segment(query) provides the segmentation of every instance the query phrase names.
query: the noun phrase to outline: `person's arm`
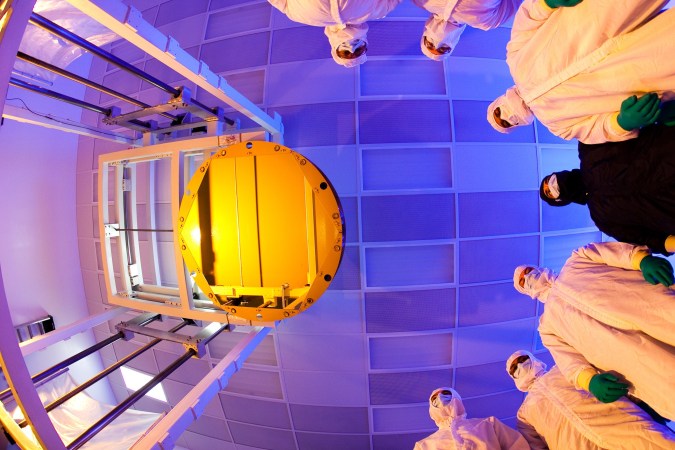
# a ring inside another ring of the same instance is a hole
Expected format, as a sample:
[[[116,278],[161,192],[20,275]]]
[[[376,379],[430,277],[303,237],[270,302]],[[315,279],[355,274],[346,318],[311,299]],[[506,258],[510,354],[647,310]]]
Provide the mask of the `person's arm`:
[[[285,14],[287,14],[288,8],[287,4],[287,0],[267,0],[270,4],[281,12]]]
[[[626,131],[619,125],[617,120],[619,111],[567,118],[552,121],[542,122],[549,130],[553,134],[566,140],[577,139],[586,144],[598,144],[608,142],[619,142],[635,138],[639,135],[639,130]]]
[[[477,18],[478,22],[472,23],[472,27],[487,31],[498,27],[510,19],[518,9],[521,3],[521,0],[501,0],[496,9],[492,10],[489,15]]]
[[[589,260],[597,263],[629,270],[637,270],[641,271],[645,280],[651,284],[656,284],[660,283],[666,286],[671,286],[675,281],[675,276],[672,265],[667,259],[652,256],[645,246],[636,246],[620,242],[608,242],[604,243],[595,243],[589,244],[574,251],[571,259],[576,259],[580,258]],[[675,240],[675,238],[668,237],[665,241],[667,242]]]
[[[546,21],[555,10],[547,5],[543,0],[525,0],[516,13],[512,27],[511,38],[507,45],[507,55],[514,55],[534,37],[538,30]]]
[[[588,391],[588,384],[586,378],[590,382],[589,374],[597,374],[595,368],[587,361],[583,355],[570,345],[563,339],[550,330],[543,322],[539,328],[541,339],[544,346],[550,351],[557,366],[565,378],[577,389],[582,389]]]
[[[623,242],[603,242],[599,243],[591,243],[575,250],[572,255],[573,258],[579,258],[589,260],[597,263],[629,270],[639,270],[639,265],[643,258],[651,254],[646,247],[633,245]]]
[[[529,446],[523,436],[517,431],[505,425],[505,424],[495,417],[491,417],[494,430],[500,445],[500,450],[529,450]]]
[[[532,450],[549,450],[546,442],[544,439],[536,430],[525,418],[521,413],[519,409],[517,416],[516,428],[526,440]]]

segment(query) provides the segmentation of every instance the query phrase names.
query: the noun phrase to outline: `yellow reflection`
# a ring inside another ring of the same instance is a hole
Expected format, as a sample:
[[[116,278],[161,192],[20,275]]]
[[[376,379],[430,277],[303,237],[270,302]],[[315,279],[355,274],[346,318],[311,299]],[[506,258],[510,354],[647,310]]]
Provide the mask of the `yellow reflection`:
[[[196,171],[188,187],[189,194],[181,203],[180,223],[184,257],[189,270],[197,274],[195,281],[204,293],[218,306],[233,314],[253,320],[277,320],[295,315],[315,302],[325,290],[335,275],[343,252],[343,223],[338,199],[324,175],[303,156],[289,149],[268,142],[254,142],[234,145],[219,151]]]

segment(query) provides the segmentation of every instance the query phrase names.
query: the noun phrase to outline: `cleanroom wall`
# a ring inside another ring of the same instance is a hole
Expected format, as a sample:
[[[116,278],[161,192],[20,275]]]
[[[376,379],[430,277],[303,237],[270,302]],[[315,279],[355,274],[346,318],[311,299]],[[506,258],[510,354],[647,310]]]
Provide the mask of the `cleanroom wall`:
[[[0,199],[3,220],[0,223],[0,256],[6,293],[13,323],[17,325],[41,318],[47,314],[52,315],[57,329],[88,316],[83,287],[77,238],[76,203],[76,179],[75,174],[78,140],[76,135],[37,126],[5,120],[0,130],[0,183],[3,194]],[[5,105],[29,109],[44,116],[49,114],[79,122],[81,109],[10,86]],[[47,351],[38,352],[25,358],[30,372],[36,373],[94,343],[93,333],[84,333],[52,347]],[[71,367],[71,373],[78,381],[83,381],[102,369],[100,356],[94,355]],[[76,97],[84,95],[83,86],[58,78],[50,88]],[[104,382],[88,391],[103,402],[112,400],[110,388]],[[77,73],[87,74],[92,58],[86,55],[71,65],[71,70]]]
[[[347,225],[347,245],[340,270],[326,295],[303,315],[280,324],[179,442],[187,448],[407,449],[435,428],[428,415],[428,394],[437,386],[452,385],[461,393],[470,417],[494,415],[512,425],[522,397],[504,371],[504,361],[516,348],[543,351],[536,337],[537,305],[512,289],[512,269],[520,263],[542,263],[557,270],[576,246],[601,239],[584,208],[561,211],[541,205],[537,192],[540,177],[553,169],[572,168],[576,163],[576,144],[557,139],[536,123],[505,136],[494,132],[485,119],[487,105],[512,84],[504,57],[510,29],[506,27],[487,32],[467,28],[454,54],[443,64],[425,59],[418,46],[426,14],[405,0],[387,19],[370,23],[368,62],[352,70],[334,64],[322,29],[294,24],[263,0],[131,0],[149,22],[178,40],[189,53],[202,59],[251,100],[284,118],[286,145],[305,154],[328,175],[340,195]],[[79,244],[86,300],[92,313],[102,310],[105,297],[99,260],[96,187],[97,155],[123,147],[82,137],[77,158]],[[157,90],[95,59],[89,78],[150,104],[164,100]],[[196,361],[163,383],[170,403],[145,398],[138,408],[165,411],[207,371],[208,363]],[[114,43],[110,51],[169,83],[179,85],[183,80],[127,43]],[[172,356],[165,347],[144,354],[135,364],[139,370],[155,374]],[[162,226],[172,224],[166,213],[166,199],[158,198],[155,204],[144,203],[140,216],[154,207]],[[105,351],[104,360],[109,363],[142,344],[134,340]],[[234,344],[223,334],[210,344],[212,357],[222,356]],[[85,100],[106,105],[117,104],[109,97],[88,91]],[[118,397],[128,393],[120,377],[113,376],[110,381]],[[157,183],[166,186],[169,175],[159,167]],[[217,101],[197,90],[198,99],[214,106]],[[105,326],[94,331],[99,341],[111,333]],[[95,114],[84,113],[85,120],[95,122]]]

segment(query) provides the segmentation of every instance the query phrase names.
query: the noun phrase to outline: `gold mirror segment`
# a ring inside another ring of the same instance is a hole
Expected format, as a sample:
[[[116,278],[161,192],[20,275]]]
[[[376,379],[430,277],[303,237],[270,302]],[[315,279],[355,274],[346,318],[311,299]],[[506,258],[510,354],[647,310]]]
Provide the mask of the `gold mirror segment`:
[[[259,322],[282,320],[299,314],[319,299],[335,277],[344,252],[344,214],[338,197],[328,178],[303,155],[279,144],[259,141],[248,141],[219,149],[197,169],[189,182],[181,202],[177,226],[183,259],[201,293],[219,308],[244,319]]]

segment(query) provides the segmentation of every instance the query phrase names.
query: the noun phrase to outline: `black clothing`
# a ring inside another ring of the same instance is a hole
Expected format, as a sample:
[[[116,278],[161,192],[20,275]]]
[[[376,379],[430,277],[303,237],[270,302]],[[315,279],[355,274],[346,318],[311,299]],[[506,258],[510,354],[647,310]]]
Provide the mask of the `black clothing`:
[[[667,254],[664,240],[670,235],[675,235],[675,128],[662,125],[653,125],[640,130],[639,137],[625,141],[589,145],[582,143],[578,145],[581,178],[587,194],[586,198],[592,220],[601,231],[617,240],[638,245],[646,245],[654,252]]]

